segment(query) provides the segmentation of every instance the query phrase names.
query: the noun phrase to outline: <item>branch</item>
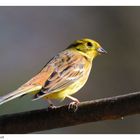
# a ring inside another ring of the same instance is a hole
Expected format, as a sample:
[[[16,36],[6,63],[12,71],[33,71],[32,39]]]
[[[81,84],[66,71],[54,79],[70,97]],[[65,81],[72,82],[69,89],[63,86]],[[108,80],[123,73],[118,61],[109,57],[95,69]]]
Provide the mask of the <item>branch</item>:
[[[78,110],[75,112],[70,112],[68,109],[68,105],[67,105],[51,110],[44,109],[25,112],[21,113],[4,115],[0,117],[0,133],[28,133],[46,130],[57,128],[65,127],[75,125],[91,122],[99,121],[103,120],[120,119],[125,116],[135,114],[139,114],[140,112],[140,92],[134,92],[136,93],[132,93],[124,95],[113,97],[90,101],[83,102],[78,105]]]

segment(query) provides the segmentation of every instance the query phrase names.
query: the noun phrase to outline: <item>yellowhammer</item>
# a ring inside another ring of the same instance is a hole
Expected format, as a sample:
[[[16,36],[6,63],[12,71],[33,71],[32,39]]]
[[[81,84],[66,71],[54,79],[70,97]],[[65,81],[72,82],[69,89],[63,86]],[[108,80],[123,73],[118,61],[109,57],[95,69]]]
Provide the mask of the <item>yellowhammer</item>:
[[[72,99],[75,103],[79,103],[78,99],[75,98],[71,96],[71,95],[75,93],[83,87],[87,80],[89,76],[91,70],[92,64],[93,59],[98,55],[102,54],[103,53],[107,53],[96,41],[89,39],[82,39],[76,41],[68,47],[68,48],[61,52],[50,60],[37,75],[36,75],[26,83],[16,90],[15,91],[1,97],[0,98],[0,104],[2,104],[18,97],[25,95],[29,93],[33,93],[34,95],[33,100],[36,100],[42,98],[46,99],[50,104],[51,106],[52,104],[51,99],[60,99],[62,100],[66,98],[66,97]]]

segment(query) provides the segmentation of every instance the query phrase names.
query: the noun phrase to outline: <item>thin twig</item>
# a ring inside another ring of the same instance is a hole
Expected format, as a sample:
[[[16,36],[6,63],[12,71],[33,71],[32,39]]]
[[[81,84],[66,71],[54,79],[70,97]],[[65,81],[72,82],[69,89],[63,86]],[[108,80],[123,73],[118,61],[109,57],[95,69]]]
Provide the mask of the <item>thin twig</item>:
[[[120,119],[125,116],[135,114],[139,114],[140,112],[140,92],[134,92],[136,93],[132,93],[124,95],[113,97],[96,100],[83,102],[79,104],[78,109],[76,112],[72,112],[68,110],[68,105],[67,105],[51,110],[44,109],[25,112],[21,113],[4,115],[0,117],[0,133],[28,133],[46,130],[57,128],[66,127],[79,124],[83,124],[83,123],[99,121],[103,120]]]

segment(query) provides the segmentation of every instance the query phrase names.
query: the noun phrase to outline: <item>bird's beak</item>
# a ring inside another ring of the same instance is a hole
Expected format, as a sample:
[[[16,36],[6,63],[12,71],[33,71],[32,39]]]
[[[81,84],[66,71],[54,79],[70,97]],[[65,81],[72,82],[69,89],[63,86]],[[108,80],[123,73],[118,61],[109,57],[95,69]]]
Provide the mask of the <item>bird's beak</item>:
[[[107,54],[107,51],[105,50],[101,47],[96,50],[101,54]]]

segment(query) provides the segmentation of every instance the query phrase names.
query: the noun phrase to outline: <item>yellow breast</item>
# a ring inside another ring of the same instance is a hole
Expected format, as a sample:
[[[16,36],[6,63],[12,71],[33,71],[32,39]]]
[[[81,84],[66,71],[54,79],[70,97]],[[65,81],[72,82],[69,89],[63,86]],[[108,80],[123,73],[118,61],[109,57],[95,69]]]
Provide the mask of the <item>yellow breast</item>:
[[[45,98],[50,99],[59,99],[63,100],[67,95],[71,95],[75,93],[81,89],[85,84],[86,83],[89,76],[89,75],[91,68],[92,64],[87,64],[87,66],[85,66],[85,70],[86,68],[84,75],[79,79],[72,84],[68,87],[67,88],[62,90],[58,92],[52,93],[48,95],[45,96]]]

